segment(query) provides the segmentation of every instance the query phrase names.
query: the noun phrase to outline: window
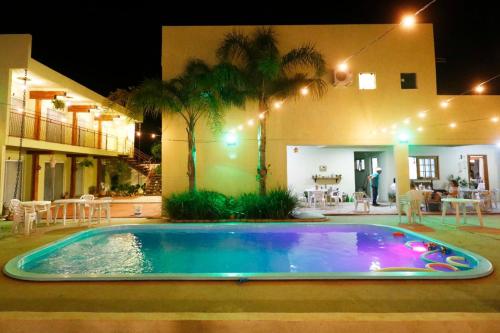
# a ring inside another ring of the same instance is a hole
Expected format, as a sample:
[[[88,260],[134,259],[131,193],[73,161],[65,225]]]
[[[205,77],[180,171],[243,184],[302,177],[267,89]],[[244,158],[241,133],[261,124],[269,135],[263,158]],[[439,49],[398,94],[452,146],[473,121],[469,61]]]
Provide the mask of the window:
[[[375,73],[359,73],[359,89],[362,90],[371,90],[376,89],[376,77]]]
[[[401,89],[417,89],[416,74],[417,73],[401,73]]]
[[[363,159],[357,159],[355,162],[356,166],[356,170],[359,171],[364,171],[365,169],[365,160]]]
[[[437,156],[417,156],[415,157],[409,157],[409,171],[410,179],[414,180],[417,179],[439,179],[439,165]]]

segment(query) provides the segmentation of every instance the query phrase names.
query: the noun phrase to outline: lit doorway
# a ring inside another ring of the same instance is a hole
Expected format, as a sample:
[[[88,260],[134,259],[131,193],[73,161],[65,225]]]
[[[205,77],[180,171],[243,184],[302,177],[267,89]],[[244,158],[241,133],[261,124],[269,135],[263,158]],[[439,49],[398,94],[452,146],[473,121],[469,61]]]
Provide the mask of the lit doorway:
[[[487,155],[468,155],[468,167],[469,183],[477,189],[480,182],[484,182],[485,188],[487,191],[489,188],[488,165],[487,162]]]

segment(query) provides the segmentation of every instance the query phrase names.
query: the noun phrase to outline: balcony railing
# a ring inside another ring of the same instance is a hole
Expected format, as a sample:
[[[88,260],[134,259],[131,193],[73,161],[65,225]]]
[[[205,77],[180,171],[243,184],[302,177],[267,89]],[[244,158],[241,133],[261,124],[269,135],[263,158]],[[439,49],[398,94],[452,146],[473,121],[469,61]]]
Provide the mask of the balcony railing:
[[[10,111],[9,131],[9,135],[15,137],[20,137],[37,140],[76,146],[100,149],[116,152],[122,154],[131,154],[134,148],[133,142],[126,138],[119,138],[115,136],[81,127],[74,127],[70,124],[52,119],[43,117],[38,117],[33,114],[20,112],[15,109]],[[23,118],[24,116],[24,133],[21,132]]]

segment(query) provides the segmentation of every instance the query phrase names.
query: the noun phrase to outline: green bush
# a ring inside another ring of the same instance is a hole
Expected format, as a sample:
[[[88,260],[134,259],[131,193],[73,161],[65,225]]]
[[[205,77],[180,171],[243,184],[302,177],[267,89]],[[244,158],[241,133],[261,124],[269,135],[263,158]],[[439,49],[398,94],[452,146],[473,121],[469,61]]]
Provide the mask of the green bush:
[[[230,207],[230,199],[220,193],[211,191],[201,190],[199,191],[178,193],[165,200],[164,207],[169,217],[173,219],[183,220],[210,219],[225,219],[229,218],[231,214]]]
[[[245,193],[241,195],[236,199],[229,197],[217,192],[203,190],[195,192],[186,192],[174,194],[169,198],[165,198],[163,202],[163,210],[171,219],[184,220],[221,219],[235,218],[258,219],[286,219],[297,206],[298,202],[297,198],[285,189],[278,188],[270,191],[265,196],[261,196],[255,193]]]
[[[263,196],[253,193],[246,193],[241,195],[237,200],[237,206],[238,214],[241,218],[256,219],[262,218],[275,219],[284,219],[289,218],[290,213],[298,206],[298,199],[288,190],[282,188],[278,188],[268,192],[267,195]]]

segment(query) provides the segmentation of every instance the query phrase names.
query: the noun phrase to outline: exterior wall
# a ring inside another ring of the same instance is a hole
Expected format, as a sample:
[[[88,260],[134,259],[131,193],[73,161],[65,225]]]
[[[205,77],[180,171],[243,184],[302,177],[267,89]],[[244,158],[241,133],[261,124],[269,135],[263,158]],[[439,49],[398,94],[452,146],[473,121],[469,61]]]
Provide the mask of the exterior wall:
[[[31,55],[31,36],[27,35],[20,36],[8,35],[0,35],[0,50],[2,50],[0,58],[0,212],[2,211],[3,201],[3,188],[5,172],[6,148],[6,141],[7,137],[9,120],[8,105],[10,101],[11,73],[10,68],[14,67],[19,68],[27,68],[29,59]],[[9,52],[4,51],[9,49]]]
[[[267,156],[270,167],[267,187],[287,186],[287,146],[299,145],[318,145],[359,147],[371,145],[394,146],[394,155],[398,192],[404,192],[409,189],[408,170],[408,145],[398,143],[397,134],[386,133],[372,134],[373,130],[399,122],[399,131],[408,132],[411,145],[445,145],[492,144],[499,140],[498,125],[489,122],[487,118],[498,112],[500,96],[456,96],[448,109],[439,109],[439,102],[449,96],[436,96],[436,80],[432,24],[418,24],[413,30],[406,30],[398,27],[381,41],[348,62],[354,74],[354,83],[347,87],[335,87],[330,84],[328,92],[319,102],[308,97],[286,103],[280,111],[273,110],[268,119],[268,133]],[[240,143],[235,147],[227,147],[224,143],[224,133],[213,135],[203,120],[197,125],[198,155],[198,184],[200,188],[207,188],[230,194],[257,190],[256,176],[257,156],[256,128],[246,128],[238,134]],[[323,54],[330,70],[344,59],[393,25],[321,25],[317,26],[275,26],[282,53],[310,41]],[[163,79],[170,79],[182,71],[187,60],[193,58],[200,58],[211,63],[215,62],[215,50],[225,34],[234,30],[250,33],[255,27],[218,26],[214,27],[163,27],[162,66]],[[163,164],[162,176],[164,195],[187,189],[187,148],[185,126],[179,117],[163,116],[162,159],[169,162]],[[244,110],[228,110],[224,132],[257,115],[257,106],[250,102]],[[375,72],[377,80],[377,90],[358,90],[357,76],[358,72]],[[417,72],[418,90],[404,90],[400,89],[400,75],[404,72]],[[421,120],[415,116],[421,110],[429,110],[427,119]],[[409,116],[413,118],[408,128],[402,127],[401,121]],[[483,122],[461,123],[476,118],[486,118]],[[460,122],[455,130],[447,126],[452,121]],[[424,126],[424,132],[416,132],[416,126]],[[325,74],[325,80],[331,82],[330,76]]]
[[[9,136],[10,118],[11,111],[34,113],[35,105],[35,100],[28,98],[30,90],[61,90],[78,97],[76,104],[108,105],[106,98],[98,94],[31,58],[31,35],[0,35],[0,100],[0,211],[2,211],[3,193],[5,179],[5,159],[17,160],[20,140],[17,136]],[[103,133],[118,138],[104,149],[70,145],[71,138],[60,143],[24,138],[22,158],[24,162],[24,175],[23,200],[29,200],[33,178],[31,174],[32,154],[26,154],[26,149],[43,151],[40,161],[38,198],[43,198],[45,163],[49,161],[53,154],[58,162],[64,163],[64,192],[70,192],[71,159],[67,156],[68,152],[72,154],[88,155],[89,159],[93,160],[92,156],[114,157],[120,154],[129,154],[134,145],[135,133],[134,120],[126,117],[126,110],[120,106],[114,104],[111,108],[113,112],[121,114],[120,119],[109,122],[102,122]],[[84,173],[83,188],[86,193],[90,186],[96,186],[96,164],[94,160],[94,166],[85,168]],[[24,82],[16,79],[20,76],[24,76],[24,69],[28,69],[28,76],[43,79],[29,81],[25,109],[20,108],[19,101],[23,99],[24,91]],[[49,100],[42,101],[41,116],[46,117],[46,109],[52,105]],[[71,133],[71,123],[67,123],[68,117],[57,124],[62,128],[66,125]],[[86,117],[95,121],[93,112]]]

